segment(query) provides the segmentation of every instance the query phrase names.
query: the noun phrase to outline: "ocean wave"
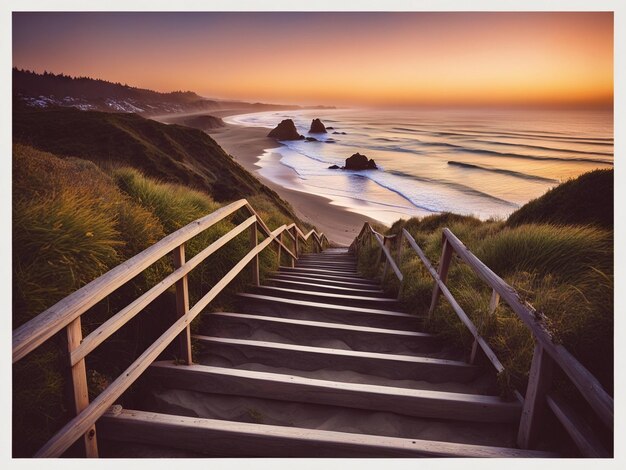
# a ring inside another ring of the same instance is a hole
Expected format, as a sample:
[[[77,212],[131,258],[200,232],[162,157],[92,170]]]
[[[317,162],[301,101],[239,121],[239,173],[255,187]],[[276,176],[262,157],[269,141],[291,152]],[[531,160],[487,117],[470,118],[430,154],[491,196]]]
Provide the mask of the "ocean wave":
[[[551,183],[558,183],[558,180],[543,177],[519,172],[516,171],[503,169],[486,167],[474,164],[464,163],[465,162],[448,161],[448,165],[463,167],[461,168],[475,169],[508,175],[516,177],[530,180],[541,181]]]
[[[560,147],[550,147],[537,145],[527,144],[518,144],[507,142],[503,142],[495,140],[476,140],[474,139],[469,142],[474,142],[492,144],[511,147],[534,149],[554,151],[569,153],[588,155],[594,155],[613,156],[612,152],[597,152],[582,150],[568,149]]]
[[[387,173],[425,183],[442,185],[443,186],[449,187],[465,194],[487,199],[502,204],[513,207],[518,207],[518,205],[514,203],[487,193],[483,192],[462,184],[446,180],[418,176],[397,170],[391,170]]]
[[[421,145],[437,147],[444,147],[451,148],[459,152],[467,152],[476,154],[493,155],[500,157],[516,158],[520,158],[543,161],[577,162],[606,164],[613,165],[613,161],[600,158],[593,158],[561,157],[542,155],[519,154],[510,152],[501,152],[494,150],[483,149],[468,147],[463,145],[444,142],[423,142]]]
[[[460,130],[454,131],[438,131],[427,129],[397,127],[392,127],[393,130],[437,136],[472,137],[479,136],[483,136],[495,138],[505,138],[509,137],[531,139],[539,139],[555,141],[595,145],[613,145],[614,138],[593,137],[595,138],[583,137],[567,136],[563,134],[555,135],[551,134],[533,133],[521,133],[501,131]]]

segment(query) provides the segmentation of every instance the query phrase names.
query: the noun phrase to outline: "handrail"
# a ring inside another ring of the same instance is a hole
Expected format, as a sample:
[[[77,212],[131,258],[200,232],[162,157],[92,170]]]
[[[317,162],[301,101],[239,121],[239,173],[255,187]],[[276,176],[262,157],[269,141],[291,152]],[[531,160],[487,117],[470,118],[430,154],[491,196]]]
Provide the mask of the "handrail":
[[[366,222],[350,247],[351,251],[358,251],[363,243],[374,238],[387,258],[385,268],[389,262],[392,267],[396,265],[389,257],[385,245],[386,241],[397,237],[398,263],[402,254],[402,244],[404,239],[416,253],[435,282],[429,314],[433,313],[440,292],[446,298],[459,318],[474,337],[474,346],[469,361],[473,362],[478,346],[499,373],[506,370],[494,352],[456,300],[446,285],[447,275],[453,252],[472,269],[478,277],[493,289],[490,314],[494,313],[500,299],[507,303],[531,333],[536,343],[526,396],[515,392],[516,397],[524,404],[518,437],[520,447],[528,448],[537,430],[538,410],[543,407],[551,409],[564,426],[584,455],[593,456],[607,456],[607,450],[598,447],[598,441],[589,433],[579,428],[571,429],[572,423],[582,422],[569,410],[565,413],[566,405],[557,403],[549,394],[551,363],[555,364],[562,369],[600,419],[603,424],[612,430],[614,419],[614,400],[604,389],[596,378],[563,346],[554,342],[542,316],[529,304],[521,300],[517,292],[473,254],[448,228],[444,228],[442,235],[442,254],[437,272],[410,233],[404,227],[399,234],[385,236],[377,232]]]
[[[232,203],[185,226],[66,297],[13,332],[13,363],[17,362],[63,329],[68,329],[68,346],[77,415],[52,437],[37,453],[37,457],[61,456],[77,439],[84,435],[86,456],[97,456],[97,446],[95,440],[95,423],[171,343],[182,333],[189,339],[189,325],[224,288],[251,262],[258,283],[258,254],[272,243],[277,243],[280,263],[280,253],[284,250],[293,260],[298,258],[298,237],[306,241],[312,235],[322,250],[326,237],[312,229],[305,237],[295,223],[284,225],[271,231],[246,200],[242,199]],[[185,306],[174,323],[90,404],[87,398],[87,382],[84,363],[85,357],[170,287],[177,284],[177,304],[186,305],[179,302],[182,298],[188,299],[186,276],[205,259],[247,229],[251,230],[251,250],[191,308]],[[80,316],[107,296],[142,272],[151,265],[170,252],[179,254],[179,262],[175,270],[154,286],[117,313],[83,339],[80,330]],[[185,262],[184,257],[184,243],[242,208],[246,208],[252,215]],[[286,231],[295,244],[292,252],[280,239]],[[257,239],[257,226],[267,236],[261,243]],[[183,286],[180,299],[178,290],[179,284]],[[191,350],[187,356],[191,361]]]

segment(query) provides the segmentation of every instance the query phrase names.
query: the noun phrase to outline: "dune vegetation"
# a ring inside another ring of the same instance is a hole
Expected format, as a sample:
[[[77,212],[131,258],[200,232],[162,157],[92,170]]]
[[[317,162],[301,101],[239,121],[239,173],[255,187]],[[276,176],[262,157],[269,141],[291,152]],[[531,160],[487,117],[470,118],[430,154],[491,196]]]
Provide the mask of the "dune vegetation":
[[[90,161],[76,158],[62,158],[18,143],[13,150],[13,327],[16,328],[69,294],[178,229],[224,205],[205,192],[149,178],[137,169],[112,165],[99,166]],[[65,378],[60,372],[65,346],[60,335],[15,365],[13,369],[13,395],[15,456],[30,455],[49,438],[68,412],[64,392]],[[93,398],[171,324],[172,318],[163,312],[175,312],[174,292],[170,289],[87,358],[90,394]],[[101,302],[83,316],[83,334],[87,334],[173,270],[170,256],[163,258],[131,282]],[[249,248],[249,236],[245,231],[202,263],[189,275],[190,299],[192,304],[244,256]],[[246,218],[243,210],[186,243],[187,259]],[[293,221],[263,193],[247,198],[271,229]],[[244,271],[208,308],[227,309],[232,295],[250,281],[248,271]],[[260,256],[261,275],[277,268],[275,251],[267,249]]]
[[[415,239],[436,268],[440,258],[442,245],[442,228],[447,227],[482,261],[518,291],[522,298],[544,314],[555,340],[561,343],[597,377],[610,394],[613,390],[613,288],[612,171],[598,170],[569,181],[522,207],[506,221],[491,220],[483,221],[473,217],[447,213],[398,221],[389,229],[377,228],[381,233],[398,234],[405,228]],[[492,317],[487,315],[491,291],[464,262],[453,258],[448,276],[448,288],[494,350],[507,370],[499,379],[503,396],[515,389],[524,392],[534,345],[531,336],[523,324],[506,304],[501,303]],[[416,254],[405,246],[400,268],[405,277],[399,297],[413,313],[425,315],[430,305],[434,281]],[[445,299],[441,298],[428,324],[428,329],[469,353],[474,339]],[[375,245],[360,250],[359,267],[372,276],[381,274],[381,267],[372,268],[372,262],[378,258],[380,249]],[[396,277],[389,273],[385,282],[386,289],[395,293],[399,286]],[[597,190],[593,199],[577,203],[579,194],[592,194],[595,186]],[[562,379],[558,385],[570,392],[568,383]],[[605,215],[607,206],[612,216]],[[394,246],[393,256],[398,255]]]

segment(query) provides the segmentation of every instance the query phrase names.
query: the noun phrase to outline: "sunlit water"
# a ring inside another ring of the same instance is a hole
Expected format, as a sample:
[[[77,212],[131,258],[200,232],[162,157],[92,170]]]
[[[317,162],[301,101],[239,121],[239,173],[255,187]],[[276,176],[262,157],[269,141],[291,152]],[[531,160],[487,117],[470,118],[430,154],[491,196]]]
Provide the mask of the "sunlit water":
[[[346,110],[328,110],[277,111],[234,116],[224,119],[231,124],[273,128],[283,119],[292,118],[301,134],[318,138],[320,142],[288,141],[278,148],[266,150],[257,164],[263,176],[285,187],[330,198],[333,203],[389,224],[401,217],[419,216],[446,211],[486,218],[503,218],[528,201],[541,195],[560,182],[596,168],[613,168],[613,117],[611,111],[481,111],[455,110],[416,111]],[[358,151],[377,162],[378,170],[357,171],[331,170],[330,165],[343,165],[346,158]],[[320,118],[329,129],[328,134],[308,134],[312,118]]]

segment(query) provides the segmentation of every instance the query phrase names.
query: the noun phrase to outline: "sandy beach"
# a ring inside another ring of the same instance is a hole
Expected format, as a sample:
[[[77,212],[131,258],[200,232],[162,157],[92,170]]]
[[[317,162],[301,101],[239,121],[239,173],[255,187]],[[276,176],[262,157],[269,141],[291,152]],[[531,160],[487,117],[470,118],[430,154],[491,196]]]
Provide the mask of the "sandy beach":
[[[315,226],[337,245],[348,246],[361,229],[364,222],[373,220],[363,215],[351,212],[340,206],[332,205],[330,199],[315,195],[286,188],[276,184],[259,174],[258,168],[255,164],[266,149],[280,148],[281,144],[274,139],[267,137],[268,130],[265,128],[237,126],[228,124],[224,127],[210,130],[209,135],[217,141],[219,145],[235,158],[238,163],[291,204],[298,216],[303,220]],[[234,109],[232,110],[217,110],[198,114],[208,114],[219,117],[253,112],[257,110]],[[174,116],[153,116],[152,119],[170,123]],[[180,119],[183,115],[176,115]]]

